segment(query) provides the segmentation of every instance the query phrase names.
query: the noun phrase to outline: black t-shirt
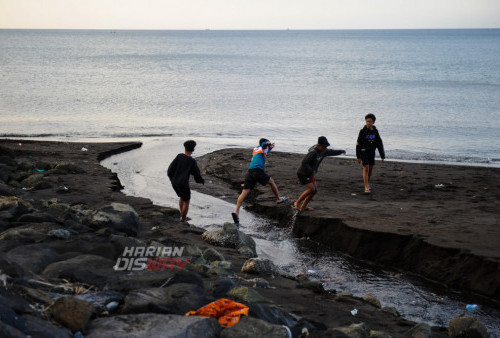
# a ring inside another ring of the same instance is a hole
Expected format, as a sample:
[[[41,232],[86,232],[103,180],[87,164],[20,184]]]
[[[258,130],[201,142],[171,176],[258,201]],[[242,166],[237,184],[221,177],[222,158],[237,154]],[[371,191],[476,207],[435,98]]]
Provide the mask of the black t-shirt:
[[[199,183],[204,184],[204,180],[201,175],[199,168],[195,159],[180,152],[176,157],[171,163],[168,167],[167,174],[173,186],[189,186],[189,176],[193,175],[196,182]]]

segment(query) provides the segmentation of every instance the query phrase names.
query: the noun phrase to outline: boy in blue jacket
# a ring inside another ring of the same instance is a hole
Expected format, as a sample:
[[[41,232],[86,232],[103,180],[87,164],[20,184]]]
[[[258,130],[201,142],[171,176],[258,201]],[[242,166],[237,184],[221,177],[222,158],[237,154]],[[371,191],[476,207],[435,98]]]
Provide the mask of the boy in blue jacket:
[[[234,223],[239,224],[239,211],[243,202],[251,190],[259,183],[264,186],[269,183],[272,191],[276,198],[276,203],[279,204],[286,200],[286,197],[280,197],[278,188],[273,179],[265,173],[265,163],[268,155],[275,145],[265,138],[261,138],[259,141],[259,145],[253,149],[251,164],[249,165],[242,192],[241,193],[237,200],[235,212],[232,215]]]

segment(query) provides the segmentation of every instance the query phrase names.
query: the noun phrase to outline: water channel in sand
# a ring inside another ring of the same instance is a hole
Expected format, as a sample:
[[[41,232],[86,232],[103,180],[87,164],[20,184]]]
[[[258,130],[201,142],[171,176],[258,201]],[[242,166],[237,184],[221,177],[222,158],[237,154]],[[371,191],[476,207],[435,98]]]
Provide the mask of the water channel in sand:
[[[466,305],[470,303],[479,303],[480,309],[472,314],[484,323],[493,337],[500,337],[500,310],[482,304],[480,300],[469,298],[458,292],[439,290],[424,283],[416,278],[408,276],[400,272],[368,265],[332,251],[316,250],[314,245],[296,239],[286,229],[278,227],[270,220],[245,211],[243,207],[240,214],[242,223],[239,229],[255,238],[259,257],[269,258],[280,268],[296,274],[307,273],[313,278],[323,281],[325,288],[353,294],[362,297],[371,294],[381,301],[382,306],[392,306],[407,319],[432,325],[447,326],[452,317],[467,312]],[[177,153],[183,152],[184,138],[170,137],[166,138],[144,140],[141,148],[105,159],[101,164],[117,173],[126,194],[150,199],[156,205],[178,208],[178,199],[173,190],[166,174],[166,169]],[[215,229],[225,222],[232,222],[231,215],[235,205],[222,200],[193,190],[189,215],[191,224],[206,229]],[[251,148],[253,140],[239,140],[237,145],[229,139],[208,139],[197,137],[198,144],[194,156],[200,156],[218,149],[246,145]],[[282,151],[291,151],[288,149],[278,149]]]

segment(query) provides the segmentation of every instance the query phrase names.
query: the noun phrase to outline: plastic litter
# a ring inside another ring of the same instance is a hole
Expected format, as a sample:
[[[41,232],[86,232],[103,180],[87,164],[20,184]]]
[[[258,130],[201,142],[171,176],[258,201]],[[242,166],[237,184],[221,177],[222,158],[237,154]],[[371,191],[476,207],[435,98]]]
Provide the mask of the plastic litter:
[[[208,317],[214,317],[218,319],[219,323],[222,327],[229,327],[239,322],[241,315],[248,315],[249,307],[243,304],[235,302],[228,299],[222,298],[217,300],[202,307],[195,311],[190,311],[185,314],[187,316],[194,315]]]
[[[444,188],[445,187],[444,184],[439,184],[435,185],[435,188],[440,189],[440,188]]]
[[[83,148],[82,146],[81,151],[88,151],[88,149],[84,147]]]
[[[310,274],[315,274],[316,272],[316,271],[312,269],[308,269],[307,272]]]
[[[358,311],[356,308],[350,311],[353,316],[355,316],[358,312]]]
[[[466,306],[466,310],[472,312],[473,312],[479,309],[479,305],[475,304],[467,304]]]
[[[35,169],[36,171],[41,173],[46,171],[43,169]]]

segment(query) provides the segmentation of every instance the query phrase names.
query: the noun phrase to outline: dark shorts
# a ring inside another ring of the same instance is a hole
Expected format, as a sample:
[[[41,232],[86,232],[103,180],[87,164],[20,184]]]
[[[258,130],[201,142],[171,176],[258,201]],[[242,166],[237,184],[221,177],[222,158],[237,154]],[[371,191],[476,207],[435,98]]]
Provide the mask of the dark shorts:
[[[264,186],[269,182],[270,178],[263,170],[257,169],[250,169],[252,170],[248,170],[247,175],[246,175],[243,189],[253,189],[257,183],[259,183]]]
[[[305,185],[310,183],[314,183],[315,181],[314,175],[310,176],[300,175],[302,174],[297,174],[299,181],[302,185]]]
[[[187,201],[189,201],[191,197],[191,192],[189,186],[185,185],[187,186],[180,185],[182,186],[173,186],[173,188],[176,193],[178,197],[182,198],[182,200]]]
[[[372,152],[362,152],[360,156],[360,157],[362,161],[362,165],[365,166],[369,165],[372,166],[375,164],[375,152],[371,153]]]

